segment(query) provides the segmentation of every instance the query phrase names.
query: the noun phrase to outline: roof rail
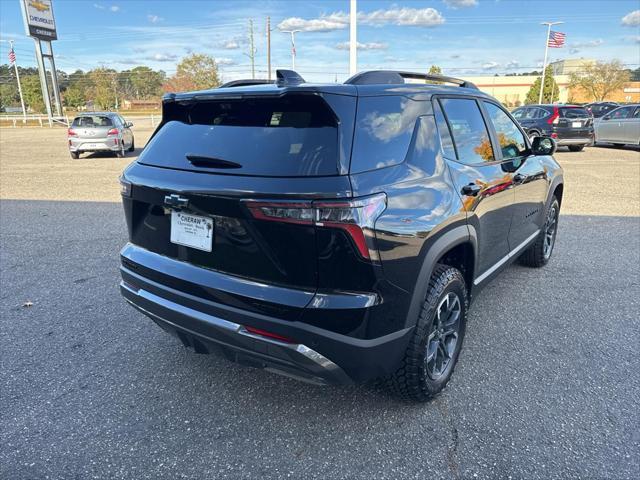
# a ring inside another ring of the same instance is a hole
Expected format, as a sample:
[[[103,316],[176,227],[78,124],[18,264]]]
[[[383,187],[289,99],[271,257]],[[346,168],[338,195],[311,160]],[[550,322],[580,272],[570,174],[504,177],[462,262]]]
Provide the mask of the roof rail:
[[[471,82],[462,79],[440,75],[388,70],[375,70],[369,71],[361,72],[351,77],[344,84],[360,85],[383,84],[404,84],[406,79],[414,79],[447,83],[451,83],[461,87],[477,89],[476,85]]]
[[[277,81],[276,84],[280,86],[287,85],[296,85],[306,83],[304,79],[296,72],[292,70],[278,69],[276,72]]]
[[[246,86],[266,84],[270,84],[274,82],[264,79],[241,79],[227,82],[219,86],[218,88],[226,88]]]

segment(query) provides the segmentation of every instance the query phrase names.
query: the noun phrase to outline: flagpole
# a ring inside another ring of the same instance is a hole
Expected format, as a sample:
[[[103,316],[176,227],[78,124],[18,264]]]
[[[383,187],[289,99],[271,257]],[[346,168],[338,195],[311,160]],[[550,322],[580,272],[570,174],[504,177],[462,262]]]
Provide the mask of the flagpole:
[[[549,40],[550,36],[551,28],[554,25],[560,24],[565,22],[542,22],[541,25],[547,25],[548,27],[545,45],[545,52],[543,64],[543,68],[540,88],[539,99],[539,104],[542,104],[543,94],[545,79],[547,61],[549,44]]]
[[[19,73],[17,65],[17,61],[13,61],[17,82],[20,99],[23,115],[23,124],[26,124],[26,112],[20,80]],[[14,51],[13,48],[13,40],[9,40],[11,52],[12,51]]]

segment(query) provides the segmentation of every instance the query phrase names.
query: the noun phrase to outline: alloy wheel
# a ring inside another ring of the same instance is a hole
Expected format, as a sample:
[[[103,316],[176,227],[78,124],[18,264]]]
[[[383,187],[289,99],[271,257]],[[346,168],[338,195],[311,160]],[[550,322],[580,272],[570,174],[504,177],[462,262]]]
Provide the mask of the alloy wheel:
[[[443,376],[447,371],[451,364],[458,341],[460,324],[461,310],[461,303],[459,297],[455,293],[450,292],[441,300],[437,308],[436,315],[432,324],[429,334],[426,347],[427,350],[426,355],[427,373],[431,379],[436,380]]]
[[[543,249],[543,253],[545,260],[550,258],[554,246],[556,234],[557,226],[557,219],[558,215],[556,206],[552,205],[547,216],[545,227]]]

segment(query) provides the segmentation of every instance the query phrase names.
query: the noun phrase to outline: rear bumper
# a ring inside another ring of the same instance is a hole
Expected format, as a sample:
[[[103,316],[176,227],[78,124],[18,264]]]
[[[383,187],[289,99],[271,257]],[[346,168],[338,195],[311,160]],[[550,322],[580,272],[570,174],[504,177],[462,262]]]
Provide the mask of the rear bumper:
[[[120,151],[120,141],[116,136],[104,139],[78,139],[70,138],[69,149],[72,152],[108,151]]]
[[[220,353],[230,360],[246,365],[264,369],[302,380],[318,384],[342,384],[359,383],[391,373],[396,370],[403,356],[413,328],[401,330],[385,336],[372,339],[355,338],[330,331],[297,321],[285,320],[223,304],[189,294],[152,280],[131,269],[132,262],[123,255],[125,262],[121,268],[122,281],[120,285],[121,293],[130,304],[149,317],[165,330],[179,338],[185,345],[200,353]],[[255,334],[249,331],[251,327],[289,338],[290,342]]]
[[[592,136],[588,137],[580,138],[559,138],[556,140],[558,146],[562,146],[585,145],[592,145],[594,140]]]

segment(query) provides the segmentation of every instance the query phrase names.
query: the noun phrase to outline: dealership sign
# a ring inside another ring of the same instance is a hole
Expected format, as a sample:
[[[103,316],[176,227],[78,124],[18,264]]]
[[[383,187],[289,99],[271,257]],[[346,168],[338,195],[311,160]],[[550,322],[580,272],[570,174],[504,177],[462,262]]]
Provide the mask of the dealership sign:
[[[26,34],[32,37],[42,40],[56,40],[57,36],[52,5],[52,0],[21,0],[22,9],[25,25]]]

